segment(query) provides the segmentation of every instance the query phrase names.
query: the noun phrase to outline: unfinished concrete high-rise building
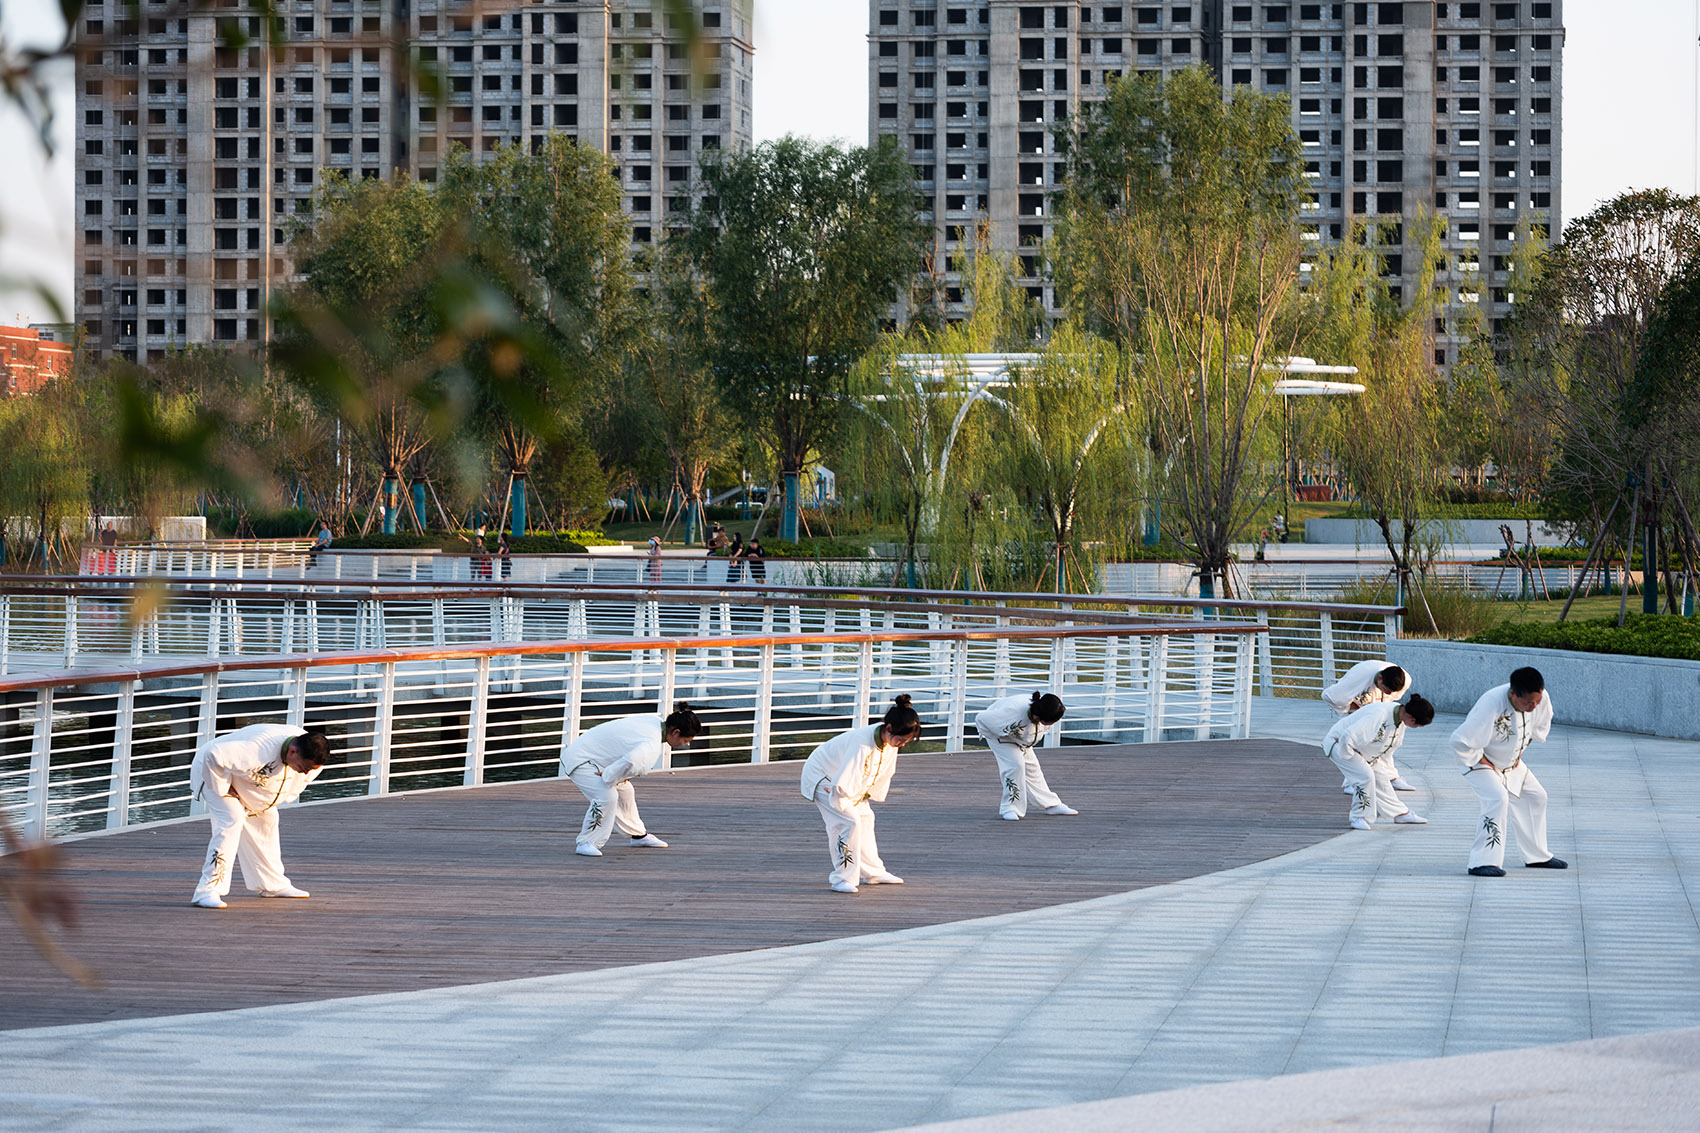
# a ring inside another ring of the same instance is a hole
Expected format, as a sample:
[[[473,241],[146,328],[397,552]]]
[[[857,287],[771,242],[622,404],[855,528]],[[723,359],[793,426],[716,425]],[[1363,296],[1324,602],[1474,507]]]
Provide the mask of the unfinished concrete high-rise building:
[[[689,204],[703,150],[748,147],[751,134],[752,0],[700,0],[694,5],[702,46],[696,59],[687,57],[685,30],[661,0],[483,0],[280,0],[274,5],[289,40],[273,52],[260,44],[260,16],[230,0],[184,10],[159,0],[87,0],[76,31],[83,45],[77,71],[75,308],[89,354],[155,360],[170,348],[203,343],[261,345],[270,333],[264,315],[271,289],[288,280],[287,225],[305,211],[327,168],[358,178],[390,178],[401,172],[431,182],[454,145],[484,155],[505,144],[537,147],[552,130],[609,154],[619,165],[636,246],[654,240]],[[421,64],[441,75],[441,95],[422,98],[417,75]],[[254,41],[234,48],[219,24],[234,20]]]
[[[938,264],[948,300],[960,303],[960,247],[979,218],[989,222],[992,248],[1018,256],[1032,292],[1055,315],[1055,299],[1039,276],[1036,245],[1049,235],[1049,199],[1065,172],[1051,131],[1105,93],[1113,79],[1200,65],[1212,68],[1227,93],[1245,87],[1288,95],[1312,190],[1302,223],[1319,243],[1344,239],[1359,221],[1384,221],[1400,239],[1412,235],[1421,214],[1445,218],[1448,282],[1493,325],[1507,312],[1507,261],[1520,222],[1555,233],[1560,223],[1561,2],[1455,3],[1430,0],[1368,3],[1124,3],[1012,0],[870,0],[869,132],[894,137],[909,157],[941,239]],[[1389,273],[1408,282],[1417,270],[1416,255],[1394,251],[1388,258]],[[1451,324],[1437,328],[1437,362],[1452,362],[1455,348]]]

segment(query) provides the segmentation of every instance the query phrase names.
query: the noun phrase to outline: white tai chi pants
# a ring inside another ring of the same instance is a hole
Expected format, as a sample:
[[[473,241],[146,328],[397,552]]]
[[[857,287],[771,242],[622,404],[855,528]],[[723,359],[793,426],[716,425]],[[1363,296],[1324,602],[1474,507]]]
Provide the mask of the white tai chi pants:
[[[231,889],[231,866],[233,858],[240,866],[245,886],[252,891],[269,892],[291,887],[282,865],[277,811],[273,808],[251,816],[239,798],[214,794],[208,788],[204,793],[211,825],[211,835],[207,859],[193,898],[197,900],[211,896],[223,898]],[[206,785],[201,761],[197,758],[191,766],[190,782],[192,794],[201,795]]]
[[[1356,818],[1373,825],[1377,818],[1392,818],[1407,812],[1409,808],[1401,801],[1391,784],[1394,777],[1392,761],[1383,757],[1370,763],[1360,755],[1350,753],[1343,743],[1336,743],[1326,750],[1329,759],[1341,770],[1352,797],[1348,818]]]
[[[878,852],[875,837],[875,815],[867,799],[853,802],[834,792],[829,781],[823,780],[817,787],[813,796],[825,824],[831,869],[829,883],[859,886],[863,879],[885,873],[887,869]]]
[[[642,837],[647,831],[636,806],[634,791],[629,781],[610,786],[597,774],[594,766],[582,765],[571,773],[570,778],[590,803],[577,840],[578,844],[602,848],[616,828],[633,837]]]
[[[1061,805],[1061,800],[1049,787],[1033,750],[1004,742],[980,732],[981,738],[987,743],[996,761],[1000,776],[1000,813],[1025,817],[1030,804],[1042,808]]]
[[[1475,790],[1481,807],[1481,815],[1469,860],[1469,869],[1481,866],[1504,867],[1506,820],[1509,816],[1524,863],[1544,861],[1552,857],[1547,845],[1547,794],[1530,769],[1527,773],[1520,796],[1512,796],[1507,789],[1502,771],[1484,768],[1468,770],[1465,775],[1466,782]]]
[[[1396,766],[1392,755],[1382,757],[1380,762],[1385,764],[1388,773],[1389,781],[1402,777]],[[1353,785],[1350,776],[1346,776],[1343,781],[1343,786],[1349,789]]]

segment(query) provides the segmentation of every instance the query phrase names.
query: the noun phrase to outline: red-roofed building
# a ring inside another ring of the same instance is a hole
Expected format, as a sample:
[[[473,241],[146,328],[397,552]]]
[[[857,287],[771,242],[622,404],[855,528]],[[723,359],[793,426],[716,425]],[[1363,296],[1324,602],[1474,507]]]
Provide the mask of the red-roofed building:
[[[75,349],[69,344],[46,339],[35,329],[0,327],[0,397],[20,396],[35,393],[50,380],[70,376]]]

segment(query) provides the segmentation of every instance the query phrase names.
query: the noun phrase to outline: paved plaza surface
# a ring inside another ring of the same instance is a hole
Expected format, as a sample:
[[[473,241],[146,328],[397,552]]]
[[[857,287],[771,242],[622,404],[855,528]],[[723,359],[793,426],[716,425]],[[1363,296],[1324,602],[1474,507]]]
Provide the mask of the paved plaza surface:
[[[1513,847],[1506,879],[1472,879],[1463,873],[1477,809],[1445,742],[1457,719],[1442,717],[1409,740],[1399,760],[1431,825],[1348,833],[1337,776],[1315,755],[1323,811],[1340,835],[1159,884],[1046,906],[799,944],[532,978],[222,1011],[0,1033],[0,1124],[31,1128],[226,1126],[241,1116],[268,1125],[617,1129],[879,1129],[987,1117],[973,1128],[1296,1128],[1330,1124],[1431,1128],[1692,1127],[1700,1107],[1694,1034],[1647,1034],[1700,1026],[1700,929],[1689,887],[1700,871],[1700,744],[1560,727],[1529,758],[1551,795],[1550,842],[1570,871],[1521,870]],[[1231,758],[1232,744],[1140,748],[1141,758],[1168,764],[1201,802],[1192,820],[1252,843],[1279,802]],[[304,985],[346,961],[232,940],[203,966],[242,975],[281,968]],[[989,825],[966,803],[967,853],[986,845],[985,887],[1004,883],[990,845],[1001,838],[1073,838],[1059,819]],[[1318,704],[1257,700],[1253,727],[1266,738],[1312,741],[1329,719]],[[1063,769],[1085,753],[1057,753],[1053,783],[1084,810],[1110,804]],[[804,868],[825,872],[812,813],[796,798]],[[371,804],[297,810],[286,817],[286,855],[298,870],[302,820]],[[924,885],[927,836],[923,836],[891,864]],[[901,798],[881,808],[882,849],[897,847]],[[510,914],[524,893],[490,883],[491,911]],[[1019,1111],[1097,1103],[1085,1117]],[[708,890],[679,890],[675,903],[702,902]],[[1582,1048],[1487,1054],[1586,1041]],[[181,899],[175,873],[159,892]],[[752,921],[778,897],[751,902]],[[1555,1110],[1567,1095],[1593,1105]],[[638,919],[632,938],[655,932]]]

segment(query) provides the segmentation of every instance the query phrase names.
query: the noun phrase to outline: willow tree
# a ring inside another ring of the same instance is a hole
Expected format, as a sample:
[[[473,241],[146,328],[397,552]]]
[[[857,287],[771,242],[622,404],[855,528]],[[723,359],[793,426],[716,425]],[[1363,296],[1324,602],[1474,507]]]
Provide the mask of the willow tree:
[[[7,543],[28,544],[29,550],[21,557],[26,563],[37,558],[43,570],[64,559],[66,527],[80,528],[89,515],[91,462],[76,391],[69,381],[50,382],[34,395],[0,399],[0,450],[7,454],[0,462],[0,518],[10,528],[12,516],[24,521],[23,526],[0,531]]]
[[[892,142],[846,149],[789,136],[742,153],[726,153],[703,164],[704,197],[681,244],[700,272],[709,295],[716,370],[725,402],[778,456],[786,494],[780,537],[797,538],[800,477],[811,456],[837,440],[846,421],[845,388],[855,361],[873,347],[893,305],[921,262],[927,232],[915,217],[910,169]]]
[[[970,356],[1031,347],[1040,315],[1017,284],[1010,258],[992,251],[982,227],[963,279],[969,317],[949,326],[912,321],[901,334],[888,335],[859,363],[850,380],[851,425],[864,488],[889,499],[905,534],[903,558],[910,585],[915,585],[919,568],[917,546],[924,538],[936,552],[947,492],[964,493],[970,513],[987,488],[985,465],[973,462],[965,470],[959,458],[971,419],[987,414],[987,394],[1010,379],[1004,366],[976,361]]]
[[[1118,80],[1104,100],[1084,110],[1078,125],[1057,135],[1068,156],[1068,181],[1058,200],[1057,275],[1069,307],[1137,358],[1145,432],[1167,469],[1162,488],[1165,521],[1196,558],[1202,595],[1211,596],[1218,578],[1226,584],[1231,544],[1266,495],[1259,458],[1278,360],[1300,350],[1310,324],[1296,304],[1303,253],[1298,214],[1309,193],[1287,99],[1240,88],[1225,100],[1219,80],[1206,69],[1192,67],[1161,81],[1151,77]]]
[[[1052,547],[1055,590],[1067,591],[1071,577],[1086,590],[1096,589],[1084,563],[1081,524],[1083,517],[1101,530],[1107,517],[1099,506],[1110,498],[1116,484],[1130,490],[1140,487],[1128,471],[1126,440],[1130,435],[1130,411],[1141,408],[1128,357],[1117,345],[1064,323],[1035,361],[1020,365],[992,400],[1007,416],[1010,438],[1005,451],[1006,481],[1026,497],[1043,524]]]
[[[1411,225],[1405,243],[1393,242],[1393,225],[1361,224],[1343,244],[1318,260],[1310,292],[1319,309],[1318,347],[1334,362],[1356,365],[1363,393],[1347,398],[1335,416],[1331,449],[1392,558],[1397,604],[1403,605],[1414,581],[1421,600],[1418,554],[1424,540],[1424,524],[1449,483],[1444,432],[1445,406],[1433,361],[1432,323],[1439,298],[1435,282],[1442,255],[1440,224],[1424,216]],[[1384,282],[1389,247],[1419,258],[1415,292],[1407,302]]]

